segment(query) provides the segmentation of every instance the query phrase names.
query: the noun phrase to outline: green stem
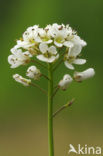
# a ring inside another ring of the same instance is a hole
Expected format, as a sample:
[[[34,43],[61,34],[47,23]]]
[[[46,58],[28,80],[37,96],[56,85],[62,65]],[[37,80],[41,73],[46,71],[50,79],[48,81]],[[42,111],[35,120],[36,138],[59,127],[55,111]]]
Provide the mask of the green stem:
[[[53,116],[52,118],[53,112],[53,96],[52,98],[53,92],[53,75],[52,68],[52,64],[48,64],[48,79],[49,77],[48,86],[48,137],[49,151],[49,156],[54,156],[54,151],[53,136]]]

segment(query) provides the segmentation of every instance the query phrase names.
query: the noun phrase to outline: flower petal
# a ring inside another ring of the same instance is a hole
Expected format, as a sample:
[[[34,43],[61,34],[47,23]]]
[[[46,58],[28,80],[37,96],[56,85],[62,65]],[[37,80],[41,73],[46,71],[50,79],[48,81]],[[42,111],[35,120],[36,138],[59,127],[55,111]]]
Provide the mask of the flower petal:
[[[49,44],[53,42],[53,39],[52,41],[51,39],[47,41],[43,41],[44,43]]]
[[[41,43],[39,46],[39,48],[42,53],[46,53],[48,49],[48,45],[44,43]]]
[[[82,45],[81,46],[83,47],[87,45],[87,43],[78,36],[76,35],[75,34],[73,40],[74,44]]]
[[[49,58],[48,58],[43,55],[38,55],[37,58],[42,61],[45,62],[50,63],[54,62],[57,58],[58,57],[52,56]]]
[[[64,63],[67,68],[74,70],[74,66],[71,64],[67,62],[69,61],[65,61]]]
[[[81,45],[74,45],[71,49],[70,47],[69,56],[74,56],[75,57],[79,55],[82,49]]]
[[[54,41],[54,44],[58,47],[62,47],[64,45],[61,43],[57,43],[59,42]]]
[[[38,35],[36,38],[35,36],[35,40],[37,43],[41,43],[42,41],[40,37]]]
[[[17,43],[19,49],[21,47],[25,49],[31,47],[35,45],[35,43],[31,43],[28,41],[24,41],[18,40]]]
[[[75,64],[77,64],[81,65],[86,63],[86,60],[84,59],[76,59],[72,62]]]
[[[55,46],[51,46],[48,50],[50,53],[55,55],[56,53],[57,55],[56,47]]]
[[[73,48],[71,47],[73,47],[73,43],[69,41],[65,41],[64,44],[64,46],[69,47]]]

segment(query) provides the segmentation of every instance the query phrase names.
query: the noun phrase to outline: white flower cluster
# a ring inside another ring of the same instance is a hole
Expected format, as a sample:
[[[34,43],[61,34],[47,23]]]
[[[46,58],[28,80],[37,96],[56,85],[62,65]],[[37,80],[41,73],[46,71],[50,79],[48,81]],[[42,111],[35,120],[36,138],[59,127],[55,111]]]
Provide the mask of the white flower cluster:
[[[23,34],[22,38],[19,40],[17,40],[17,45],[15,46],[11,50],[12,56],[11,54],[8,58],[8,62],[11,64],[11,68],[15,68],[19,66],[19,65],[23,65],[29,62],[31,57],[35,56],[35,57],[41,61],[43,61],[49,63],[55,62],[59,57],[60,55],[60,49],[65,46],[66,50],[64,57],[65,66],[71,69],[73,69],[75,68],[71,65],[74,64],[83,64],[87,61],[83,59],[78,59],[78,57],[82,49],[82,47],[86,45],[86,42],[80,39],[80,38],[72,29],[69,25],[62,25],[55,24],[51,25],[47,25],[44,29],[39,27],[40,26],[34,25],[33,27],[29,27]]]
[[[22,38],[19,39],[21,40],[17,40],[17,44],[11,49],[11,53],[13,53],[8,57],[8,61],[11,66],[11,68],[16,68],[21,65],[25,65],[29,63],[31,60],[35,58],[41,61],[48,63],[53,63],[57,61],[61,55],[63,56],[63,60],[66,67],[73,70],[74,68],[73,64],[76,64],[81,65],[87,62],[86,61],[85,59],[81,59],[79,58],[83,47],[86,46],[86,42],[81,39],[72,28],[68,25],[61,24],[61,26],[55,23],[51,25],[47,25],[45,28],[41,28],[37,25],[27,28],[27,30],[23,33]],[[39,79],[39,78],[41,75],[40,71],[35,66],[31,66],[27,71],[27,76],[34,79],[35,80]],[[66,77],[64,76],[63,80],[66,79],[67,83],[70,78],[70,77],[66,75]],[[64,84],[62,80],[60,84]],[[75,75],[75,79],[77,79],[76,77]],[[65,50],[65,51],[63,50],[64,48]]]

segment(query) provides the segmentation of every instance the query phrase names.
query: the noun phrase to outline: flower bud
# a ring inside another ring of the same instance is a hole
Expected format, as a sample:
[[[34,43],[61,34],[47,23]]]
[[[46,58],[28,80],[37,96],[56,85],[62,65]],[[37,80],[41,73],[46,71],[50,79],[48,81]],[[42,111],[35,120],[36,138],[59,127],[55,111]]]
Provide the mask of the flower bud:
[[[27,71],[27,74],[26,75],[31,78],[35,80],[38,80],[40,78],[41,74],[40,70],[35,67],[37,66],[30,66]]]
[[[69,86],[69,85],[72,81],[73,79],[72,78],[69,74],[65,74],[67,75],[64,75],[63,79],[60,81],[58,85],[60,89],[61,88],[62,90],[66,90]]]
[[[84,80],[91,78],[95,75],[95,72],[93,68],[90,68],[82,72],[75,72],[74,75],[74,79],[78,82],[82,82]]]
[[[13,74],[13,78],[16,79],[14,80],[24,85],[25,86],[29,86],[31,82],[31,80],[29,79],[24,78],[20,75],[19,74],[15,74],[14,76]]]

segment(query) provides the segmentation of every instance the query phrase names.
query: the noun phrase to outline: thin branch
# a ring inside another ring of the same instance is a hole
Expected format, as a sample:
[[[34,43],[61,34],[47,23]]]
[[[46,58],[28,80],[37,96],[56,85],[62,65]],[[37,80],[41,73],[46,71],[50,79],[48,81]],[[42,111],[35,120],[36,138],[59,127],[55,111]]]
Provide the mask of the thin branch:
[[[45,68],[46,69],[48,68],[43,64],[35,60],[31,60],[32,62],[37,64]]]
[[[53,87],[55,88],[54,89],[58,87],[58,85],[57,85]]]
[[[59,62],[57,63],[53,70],[54,72],[56,70],[59,65],[63,62],[63,58],[62,58],[65,54],[67,50],[66,48],[65,50],[64,46],[61,51],[63,51],[61,55],[60,56]]]
[[[59,89],[58,85],[54,92],[52,96],[53,98],[55,96]]]
[[[53,71],[55,71],[59,65],[63,62],[63,58],[61,57],[63,57],[65,53],[64,51],[60,57],[59,61],[54,68]],[[62,59],[61,60],[61,58],[62,58]]]
[[[30,85],[39,89],[45,94],[47,95],[47,94],[46,90],[42,88],[38,85],[34,83],[31,83]]]
[[[59,65],[63,62],[63,60],[62,58],[54,68],[53,71],[55,71]]]
[[[51,80],[47,77],[49,76],[44,75],[46,74],[41,74],[41,76],[42,76],[48,80]]]
[[[54,118],[58,113],[59,113],[66,108],[71,106],[75,99],[72,99],[72,100],[68,102],[68,103],[64,105],[56,111],[53,115]]]

